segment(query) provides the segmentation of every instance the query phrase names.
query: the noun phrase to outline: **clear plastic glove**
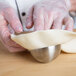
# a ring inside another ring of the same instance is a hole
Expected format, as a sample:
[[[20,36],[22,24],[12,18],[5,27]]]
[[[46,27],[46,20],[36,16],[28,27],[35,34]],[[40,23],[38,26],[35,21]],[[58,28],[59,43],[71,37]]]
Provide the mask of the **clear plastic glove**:
[[[25,49],[20,46],[14,42],[12,41],[10,37],[10,34],[16,32],[19,33],[22,32],[23,29],[22,29],[22,26],[13,8],[12,8],[8,5],[3,3],[0,3],[0,39],[1,41],[4,45],[11,52],[23,51]],[[10,24],[8,25],[8,24]],[[9,26],[10,25],[10,26]]]
[[[32,27],[34,24],[34,29],[36,30],[40,30],[55,29],[62,29],[62,26],[63,24],[66,25],[65,29],[68,30],[72,31],[73,27],[73,20],[69,15],[69,8],[65,0],[42,0],[42,1],[37,3],[31,8],[30,9],[26,17],[26,26],[28,29]]]

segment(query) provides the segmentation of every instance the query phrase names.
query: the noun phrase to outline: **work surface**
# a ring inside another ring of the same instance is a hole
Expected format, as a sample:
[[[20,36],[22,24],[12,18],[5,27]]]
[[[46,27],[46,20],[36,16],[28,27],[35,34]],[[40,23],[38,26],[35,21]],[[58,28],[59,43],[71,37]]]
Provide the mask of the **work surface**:
[[[39,63],[35,60],[34,59],[30,54],[30,53],[23,52],[19,53],[9,53],[6,48],[5,49],[1,43],[0,44],[0,76],[76,76],[76,54],[71,54],[61,53],[56,59],[51,62],[45,64],[41,63]]]
[[[44,63],[39,63],[33,59],[33,58],[30,54],[30,53],[23,52],[21,53],[11,53],[7,52],[7,51],[0,42],[0,76],[76,76],[76,54],[69,54],[61,53],[61,55],[56,58],[56,59],[49,63],[43,64]]]

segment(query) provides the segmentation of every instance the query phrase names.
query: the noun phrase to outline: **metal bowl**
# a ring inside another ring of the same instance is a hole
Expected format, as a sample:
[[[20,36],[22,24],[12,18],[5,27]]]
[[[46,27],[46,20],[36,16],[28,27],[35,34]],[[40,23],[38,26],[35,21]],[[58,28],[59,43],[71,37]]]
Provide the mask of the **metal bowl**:
[[[52,61],[54,59],[60,54],[61,50],[61,45],[55,45],[57,46],[52,46],[40,49],[35,50],[31,50],[31,53],[32,55],[37,61],[45,63]]]

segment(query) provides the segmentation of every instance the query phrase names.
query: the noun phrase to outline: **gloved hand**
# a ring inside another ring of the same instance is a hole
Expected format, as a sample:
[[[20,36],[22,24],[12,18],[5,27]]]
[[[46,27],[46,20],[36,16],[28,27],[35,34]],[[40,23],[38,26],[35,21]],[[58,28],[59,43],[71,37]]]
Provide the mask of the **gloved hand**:
[[[55,29],[61,29],[63,24],[66,25],[65,29],[68,30],[72,31],[73,27],[73,20],[69,15],[69,6],[66,2],[66,0],[42,0],[42,1],[37,3],[31,8],[30,9],[26,17],[26,26],[28,29],[32,27],[34,24],[34,29],[36,30],[40,30]]]
[[[7,49],[11,52],[15,52],[24,50],[24,48],[23,48],[11,40],[10,35],[10,34],[15,32],[19,33],[22,32],[23,28],[22,30],[22,26],[15,12],[15,10],[6,4],[2,3],[0,3],[0,39],[1,41]],[[8,25],[9,23],[10,25],[11,26]]]

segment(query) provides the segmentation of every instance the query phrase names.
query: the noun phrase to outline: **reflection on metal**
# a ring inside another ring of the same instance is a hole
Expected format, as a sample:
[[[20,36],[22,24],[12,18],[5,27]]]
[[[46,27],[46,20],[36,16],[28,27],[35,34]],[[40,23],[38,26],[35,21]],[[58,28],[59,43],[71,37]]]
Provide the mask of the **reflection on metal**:
[[[61,51],[61,46],[59,45],[55,45],[57,46],[52,46],[40,49],[35,50],[31,50],[31,53],[32,55],[37,61],[47,63],[45,62],[49,62],[56,58],[60,53]]]

